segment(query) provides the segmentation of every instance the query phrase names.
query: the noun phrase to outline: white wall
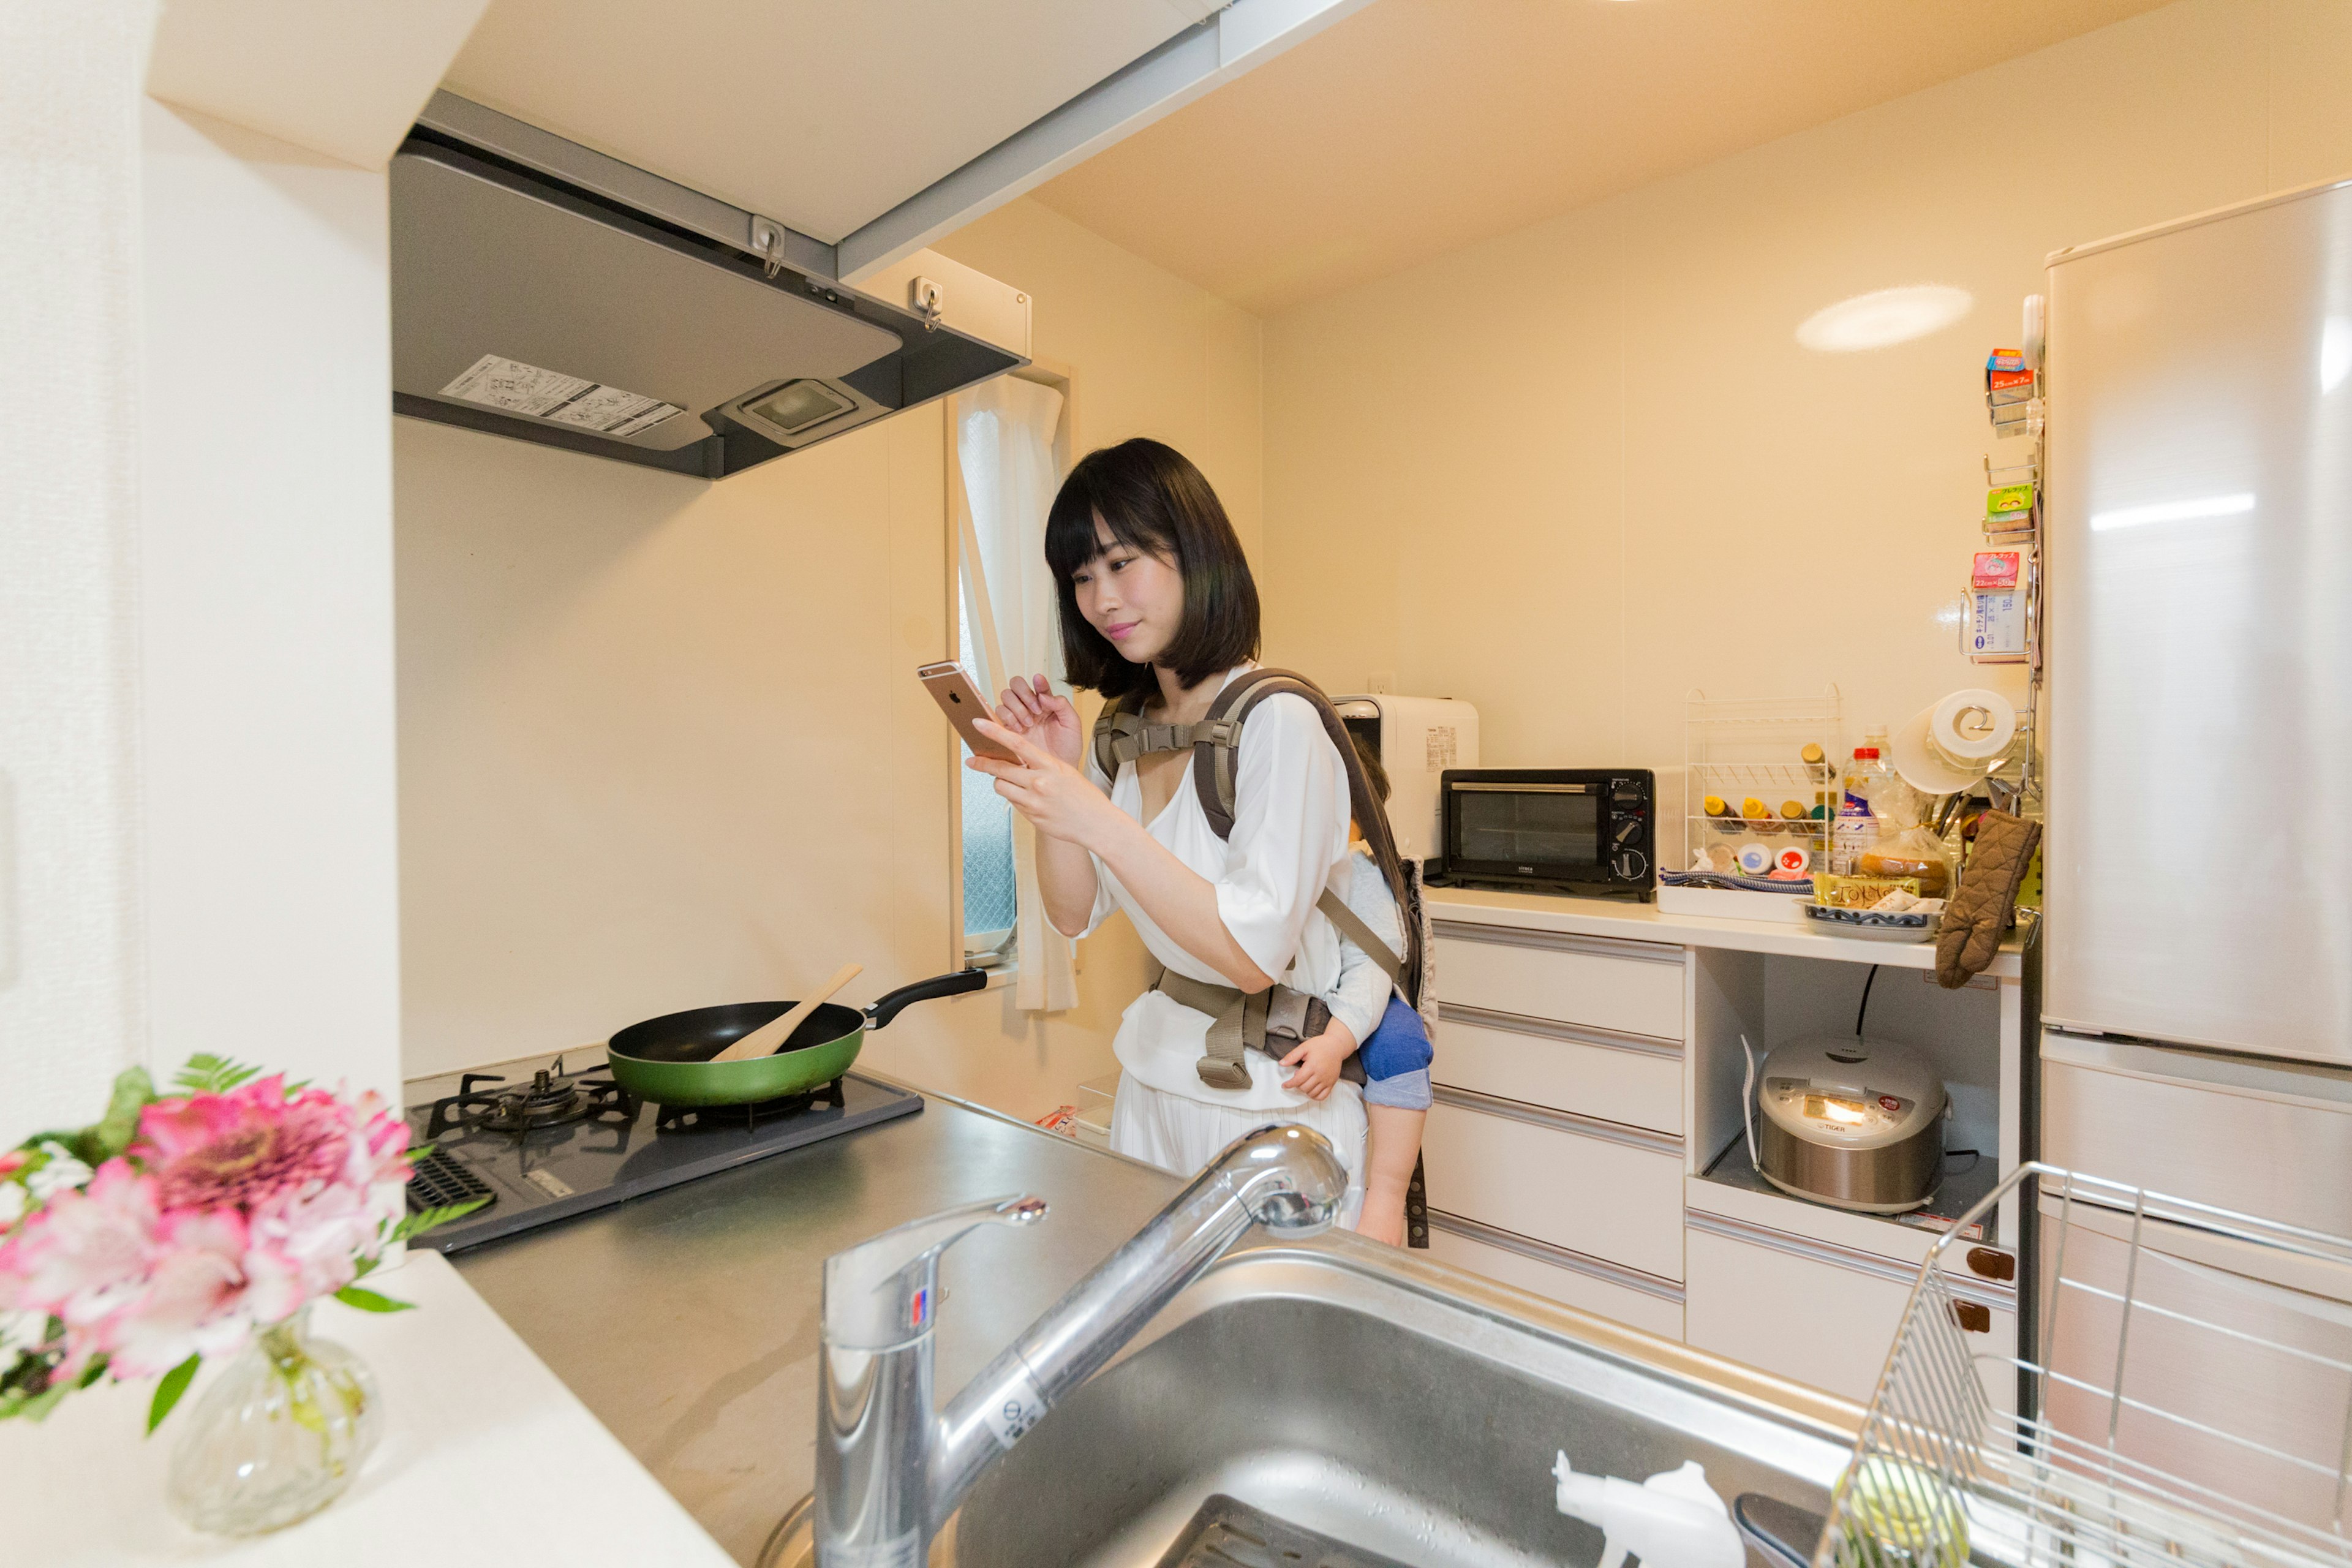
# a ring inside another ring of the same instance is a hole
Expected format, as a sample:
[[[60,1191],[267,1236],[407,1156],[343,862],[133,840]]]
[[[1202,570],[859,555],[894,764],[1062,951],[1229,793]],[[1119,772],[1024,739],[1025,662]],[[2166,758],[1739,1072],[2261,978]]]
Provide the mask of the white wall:
[[[1394,670],[1398,689],[1475,701],[1489,765],[1681,763],[1685,693],[1766,698],[1843,689],[1849,733],[1872,718],[1897,722],[1947,690],[1979,683],[2022,691],[2017,668],[1969,665],[1938,614],[1964,586],[1982,511],[1982,356],[2017,339],[2020,298],[2039,289],[2049,249],[2352,169],[2352,8],[2333,0],[2189,0],[1275,316],[1265,326],[1267,595],[1273,655],[1340,685]],[[1926,281],[1968,289],[1976,307],[1959,325],[1900,347],[1839,356],[1801,350],[1793,330],[1821,306],[1871,289]]]
[[[394,796],[385,177],[141,97],[149,7],[44,1],[0,8],[0,249],[9,287],[0,294],[0,1146],[37,1128],[94,1121],[113,1074],[140,1062],[164,1079],[194,1051],[219,1052],[331,1083],[390,1091],[398,1084],[397,898]]]
[[[136,738],[136,537],[138,487],[138,89],[148,9],[127,0],[21,0],[0,13],[0,1148],[42,1127],[82,1124],[102,1109],[107,1082],[144,1051],[138,899]]]
[[[386,176],[151,99],[143,104],[143,381],[141,638],[148,997],[152,1058],[165,1070],[203,1050],[392,1094],[398,1086],[398,917],[393,651],[390,445],[383,415],[390,382]]]
[[[715,485],[420,422],[394,420],[405,1068],[412,1076],[601,1041],[618,1026],[676,1008],[796,994],[845,962],[866,966],[844,998],[861,1002],[958,963],[949,915],[952,740],[911,672],[950,650],[942,422],[934,405]],[[1019,202],[940,247],[1034,296],[1035,352],[1076,374],[1081,441],[1089,447],[1147,432],[1192,452],[1253,529],[1256,511],[1255,322],[1028,202]],[[1121,925],[1084,944],[1078,1010],[1041,1019],[1013,1012],[1005,989],[913,1009],[869,1041],[867,1061],[920,1082],[1034,1116],[1068,1100],[1076,1081],[1110,1069],[1108,1034],[1142,982],[1138,945]]]

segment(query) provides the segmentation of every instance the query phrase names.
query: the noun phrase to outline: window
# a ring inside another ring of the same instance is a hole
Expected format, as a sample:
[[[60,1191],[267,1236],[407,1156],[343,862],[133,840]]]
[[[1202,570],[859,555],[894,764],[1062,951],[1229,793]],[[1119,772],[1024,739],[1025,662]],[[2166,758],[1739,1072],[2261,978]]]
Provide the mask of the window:
[[[948,452],[958,657],[992,694],[1016,674],[1061,669],[1055,589],[1043,559],[1043,530],[1054,490],[1070,462],[1074,424],[1068,375],[1034,365],[952,396],[948,403]],[[986,775],[959,767],[961,939],[965,961],[984,965],[1011,963],[1017,950],[1019,879],[1013,815]]]

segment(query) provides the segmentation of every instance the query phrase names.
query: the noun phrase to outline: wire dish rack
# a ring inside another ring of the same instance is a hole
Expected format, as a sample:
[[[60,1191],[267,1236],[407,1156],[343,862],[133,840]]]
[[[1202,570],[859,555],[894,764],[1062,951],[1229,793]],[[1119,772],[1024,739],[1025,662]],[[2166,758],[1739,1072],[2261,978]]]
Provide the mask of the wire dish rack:
[[[2008,1177],[1929,1251],[1815,1552],[1813,1568],[2267,1568],[2352,1564],[2352,1541],[2345,1534],[2352,1437],[2352,1242],[2038,1163],[2027,1163]],[[1971,1349],[1942,1258],[1969,1227],[2019,1187],[2039,1219],[2039,1275],[2016,1358]],[[2004,1408],[2012,1384],[2027,1414]]]
[[[1782,847],[1804,849],[1808,870],[1826,869],[1842,736],[1842,702],[1837,687],[1830,685],[1818,697],[1775,700],[1714,700],[1694,688],[1685,698],[1685,828],[1682,856],[1662,869],[1733,873],[1739,849],[1752,844],[1765,851],[1768,863],[1750,875],[1769,871]],[[1811,765],[1801,759],[1807,742],[1822,747],[1822,762]],[[1729,816],[1711,816],[1704,805],[1710,796],[1723,801]],[[1726,864],[1707,866],[1703,857],[1718,848]],[[1792,804],[1807,815],[1789,818],[1782,809]],[[1751,799],[1761,810],[1750,814],[1744,806]],[[1819,805],[1822,816],[1809,815]]]

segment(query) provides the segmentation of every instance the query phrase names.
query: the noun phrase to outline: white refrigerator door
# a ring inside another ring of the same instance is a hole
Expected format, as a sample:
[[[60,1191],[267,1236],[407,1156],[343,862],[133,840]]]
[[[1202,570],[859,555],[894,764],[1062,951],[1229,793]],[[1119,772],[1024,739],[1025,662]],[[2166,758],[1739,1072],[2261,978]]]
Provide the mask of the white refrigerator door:
[[[2352,1063],[2352,183],[2295,194],[2059,254],[2052,263],[2047,587],[2051,689],[2045,1020],[2086,1030],[2335,1063]]]

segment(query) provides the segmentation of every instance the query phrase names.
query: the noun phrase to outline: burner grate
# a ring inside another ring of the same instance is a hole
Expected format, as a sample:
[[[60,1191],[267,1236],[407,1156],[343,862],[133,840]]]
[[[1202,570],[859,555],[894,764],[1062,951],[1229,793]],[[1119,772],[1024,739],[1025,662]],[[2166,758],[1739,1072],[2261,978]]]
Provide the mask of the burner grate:
[[[408,1208],[414,1213],[488,1198],[495,1203],[495,1193],[490,1186],[452,1157],[436,1150],[429,1152],[415,1162],[405,1194]]]
[[[685,1131],[753,1128],[765,1121],[797,1116],[818,1105],[845,1110],[846,1100],[842,1079],[837,1079],[812,1089],[756,1103],[702,1107],[656,1106],[656,1126],[658,1131]]]

